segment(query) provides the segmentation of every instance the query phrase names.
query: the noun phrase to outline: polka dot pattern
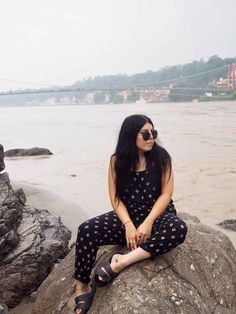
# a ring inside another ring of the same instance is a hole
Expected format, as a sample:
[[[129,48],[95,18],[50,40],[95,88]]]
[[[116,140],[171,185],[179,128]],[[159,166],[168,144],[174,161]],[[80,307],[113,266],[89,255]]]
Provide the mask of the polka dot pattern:
[[[76,244],[75,269],[73,277],[74,278],[84,283],[89,283],[92,269],[94,265],[98,249],[103,245],[126,245],[125,231],[120,220],[114,211],[111,211],[88,220],[81,224],[78,229]],[[163,254],[171,250],[184,241],[187,231],[186,223],[176,216],[176,210],[172,200],[171,200],[165,212],[154,222],[151,236],[146,242],[141,244],[140,247],[149,252],[152,257]],[[150,212],[158,196],[156,187],[148,171],[135,172],[130,185],[125,190],[125,194],[122,199],[127,207],[130,217],[136,228],[143,222]]]

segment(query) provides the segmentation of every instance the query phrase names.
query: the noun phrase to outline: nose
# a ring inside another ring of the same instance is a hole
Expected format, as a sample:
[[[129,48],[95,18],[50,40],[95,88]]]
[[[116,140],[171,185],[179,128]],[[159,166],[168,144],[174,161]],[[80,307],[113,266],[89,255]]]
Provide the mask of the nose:
[[[154,140],[153,135],[151,131],[148,131],[150,135],[150,137],[152,140],[153,138]]]

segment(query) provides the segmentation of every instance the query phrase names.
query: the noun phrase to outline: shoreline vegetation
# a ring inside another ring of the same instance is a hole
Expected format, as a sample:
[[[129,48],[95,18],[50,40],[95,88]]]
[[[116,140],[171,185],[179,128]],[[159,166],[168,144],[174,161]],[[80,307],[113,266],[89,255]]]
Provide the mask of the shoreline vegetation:
[[[182,65],[166,66],[157,71],[149,70],[143,73],[139,73],[131,75],[123,74],[89,77],[76,82],[70,86],[55,86],[45,89],[26,89],[4,92],[0,92],[0,106],[21,106],[25,104],[30,106],[45,105],[64,105],[73,104],[78,105],[134,103],[182,102],[201,101],[225,101],[236,100],[236,90],[229,89],[228,78],[228,66],[236,64],[236,57],[223,59],[215,54],[206,61],[202,59],[193,61]]]
[[[226,95],[222,95],[214,96],[210,97],[205,95],[200,97],[199,101],[203,102],[210,101],[235,101],[236,99],[236,89],[233,93]]]

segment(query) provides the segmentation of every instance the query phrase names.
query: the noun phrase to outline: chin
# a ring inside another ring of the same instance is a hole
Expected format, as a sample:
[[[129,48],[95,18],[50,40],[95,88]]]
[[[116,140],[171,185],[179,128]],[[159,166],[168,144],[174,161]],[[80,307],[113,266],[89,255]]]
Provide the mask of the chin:
[[[151,151],[153,146],[149,147],[147,147],[143,148],[143,151],[146,152]]]

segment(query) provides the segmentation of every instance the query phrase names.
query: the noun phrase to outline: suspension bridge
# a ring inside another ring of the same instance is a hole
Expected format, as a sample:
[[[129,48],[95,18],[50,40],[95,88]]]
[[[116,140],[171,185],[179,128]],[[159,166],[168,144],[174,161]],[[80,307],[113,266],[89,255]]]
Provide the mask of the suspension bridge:
[[[235,68],[234,64],[227,65],[210,70],[191,75],[179,77],[177,78],[159,81],[149,81],[149,82],[131,85],[118,86],[110,85],[109,86],[93,87],[84,88],[72,86],[59,86],[55,84],[53,85],[44,83],[40,83],[21,81],[12,80],[8,79],[0,78],[0,81],[7,82],[24,84],[42,86],[46,86],[42,88],[31,88],[16,90],[12,90],[0,92],[0,96],[22,95],[27,94],[45,94],[50,93],[50,94],[63,92],[64,93],[87,92],[114,91],[121,92],[125,90],[132,91],[153,91],[157,89],[161,91],[167,88],[167,85],[172,91],[172,92],[176,91],[180,95],[179,91],[203,92],[203,93],[210,92],[214,93],[219,91],[224,93],[233,92],[235,89],[236,84],[235,79]],[[212,72],[217,71],[224,68],[228,68],[226,83],[226,87],[222,88],[191,87],[180,87],[173,85],[179,82],[185,82],[193,78],[205,75]],[[197,95],[189,94],[189,96],[199,96],[199,92]]]

